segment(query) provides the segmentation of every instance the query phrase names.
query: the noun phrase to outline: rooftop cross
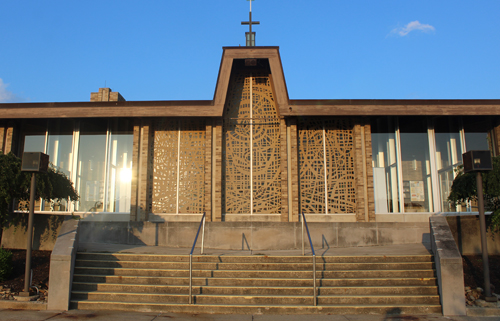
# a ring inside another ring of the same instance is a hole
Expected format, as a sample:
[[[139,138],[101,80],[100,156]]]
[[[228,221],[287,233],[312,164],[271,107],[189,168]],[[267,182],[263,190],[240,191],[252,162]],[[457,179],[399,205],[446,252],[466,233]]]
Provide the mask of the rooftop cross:
[[[251,4],[253,0],[246,0],[250,2],[249,21],[244,21],[240,23],[243,25],[249,25],[249,32],[247,32],[245,33],[246,37],[246,46],[255,46],[255,32],[252,32],[252,25],[258,25],[261,23],[258,21],[252,21],[252,4]]]

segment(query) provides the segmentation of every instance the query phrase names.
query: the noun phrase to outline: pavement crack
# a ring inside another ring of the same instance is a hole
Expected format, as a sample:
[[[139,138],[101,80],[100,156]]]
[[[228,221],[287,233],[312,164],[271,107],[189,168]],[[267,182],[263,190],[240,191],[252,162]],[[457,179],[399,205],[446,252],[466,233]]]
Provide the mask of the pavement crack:
[[[53,315],[46,319],[44,319],[44,321],[47,320],[51,319],[62,314],[63,313],[58,313],[54,315]]]

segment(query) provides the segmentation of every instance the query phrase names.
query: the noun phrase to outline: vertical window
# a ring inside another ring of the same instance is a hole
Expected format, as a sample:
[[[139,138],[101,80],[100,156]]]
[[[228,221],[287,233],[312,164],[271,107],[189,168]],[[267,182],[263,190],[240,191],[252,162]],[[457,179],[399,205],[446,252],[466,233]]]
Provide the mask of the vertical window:
[[[399,197],[400,189],[399,185],[397,160],[399,151],[395,125],[396,119],[391,117],[377,118],[372,123],[372,157],[374,181],[375,201],[376,213],[387,213],[400,212],[400,206]]]
[[[35,121],[31,120],[28,120],[23,123],[23,152],[41,152],[45,153],[47,128],[47,122],[44,120],[39,120]]]
[[[107,122],[107,120],[81,120],[80,127],[77,168],[76,177],[76,187],[80,197],[75,209],[80,212],[100,212],[104,211],[104,188],[106,168]]]
[[[130,212],[131,192],[132,168],[132,157],[133,135],[132,129],[127,120],[115,120],[111,121],[108,142],[107,173],[107,185],[105,197],[105,211],[110,212]]]
[[[51,166],[68,176],[72,181],[81,198],[75,205],[74,210],[80,212],[130,212],[132,155],[133,134],[130,122],[126,119],[109,120],[105,119],[88,119],[80,121],[64,120],[59,119],[50,121],[28,120],[23,123],[22,138],[23,152],[43,152],[49,155]],[[37,201],[36,206],[37,210],[53,211],[68,211],[72,210],[67,202],[63,200],[57,203]]]
[[[429,141],[426,121],[418,117],[401,117],[399,120],[400,136],[402,172],[404,200],[404,208],[405,212],[429,212],[433,211],[432,201],[431,164],[430,164]]]
[[[460,120],[456,117],[452,118],[446,117],[448,118],[439,118],[434,121],[434,125],[436,152],[436,168],[438,175],[438,182],[440,190],[440,194],[441,210],[447,212],[455,212],[458,208],[448,201],[448,197],[451,191],[451,187],[456,174],[456,169],[462,162],[462,142],[460,130]]]
[[[488,133],[491,127],[491,123],[489,119],[482,117],[464,117],[463,121],[464,125],[465,141],[466,147],[466,151],[475,150],[489,150],[490,148]]]
[[[22,129],[22,137],[21,141],[23,145],[22,152],[39,152],[46,153],[47,126],[47,120],[27,120],[23,122]],[[35,201],[34,210],[43,210],[43,202],[39,199]],[[20,209],[25,209],[27,203],[23,202],[19,204]]]
[[[65,174],[69,179],[71,176],[73,161],[73,132],[74,126],[73,121],[63,120],[50,120],[48,126],[48,135],[46,152],[49,156],[49,161],[55,169]],[[68,211],[68,204],[67,200],[62,200],[57,203],[49,202],[45,202],[44,210],[49,211]]]

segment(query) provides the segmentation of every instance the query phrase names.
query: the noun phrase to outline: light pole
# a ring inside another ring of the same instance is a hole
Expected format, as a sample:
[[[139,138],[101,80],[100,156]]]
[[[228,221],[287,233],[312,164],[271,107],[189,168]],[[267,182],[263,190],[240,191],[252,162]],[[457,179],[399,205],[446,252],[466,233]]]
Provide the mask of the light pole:
[[[30,296],[31,266],[31,258],[33,234],[34,208],[36,189],[36,172],[47,172],[49,159],[49,156],[43,153],[37,152],[26,152],[23,154],[21,171],[32,172],[30,194],[29,213],[27,235],[26,260],[24,289],[21,296]]]
[[[487,244],[486,228],[484,208],[483,182],[482,177],[482,171],[492,171],[492,164],[491,153],[488,149],[487,151],[470,151],[463,154],[464,173],[476,172],[476,179],[478,198],[478,206],[480,222],[481,245],[482,249],[483,270],[484,278],[485,301],[490,302],[496,302],[497,298],[491,294],[491,290]]]

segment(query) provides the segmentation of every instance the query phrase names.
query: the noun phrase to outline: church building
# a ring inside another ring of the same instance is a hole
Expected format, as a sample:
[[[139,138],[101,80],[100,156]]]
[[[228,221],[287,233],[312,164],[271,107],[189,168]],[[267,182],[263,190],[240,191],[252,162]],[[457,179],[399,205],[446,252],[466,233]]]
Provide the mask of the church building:
[[[66,212],[81,215],[84,220],[114,221],[198,221],[205,212],[208,221],[226,221],[297,222],[302,211],[313,222],[380,222],[427,221],[429,216],[441,212],[475,211],[469,204],[453,205],[446,199],[464,151],[490,149],[496,155],[500,146],[500,100],[290,100],[283,71],[294,66],[282,66],[278,47],[224,47],[213,101],[127,101],[118,93],[104,87],[91,94],[91,102],[45,103],[0,103],[0,150],[6,154],[11,151],[20,156],[25,152],[39,151],[49,154],[51,164],[69,176],[80,196],[79,202],[68,204],[37,203],[37,212]]]
[[[249,26],[245,47],[224,47],[213,99],[193,101],[127,101],[119,93],[105,87],[91,94],[90,102],[24,103],[0,103],[0,151],[22,156],[24,152],[42,152],[49,155],[51,164],[70,178],[80,196],[79,201],[57,203],[39,200],[34,211],[40,214],[65,214],[78,216],[85,222],[126,223],[130,233],[130,223],[199,222],[205,212],[207,222],[235,223],[264,222],[273,227],[280,223],[300,222],[300,214],[304,213],[309,222],[342,223],[428,222],[429,217],[436,214],[477,211],[472,204],[453,204],[448,201],[451,186],[465,151],[490,149],[497,156],[500,151],[500,100],[290,100],[283,71],[294,66],[282,66],[278,47],[255,46],[255,33],[250,9],[249,21],[241,23]]]

